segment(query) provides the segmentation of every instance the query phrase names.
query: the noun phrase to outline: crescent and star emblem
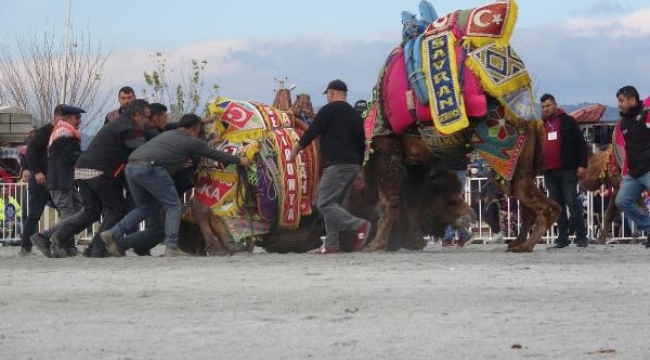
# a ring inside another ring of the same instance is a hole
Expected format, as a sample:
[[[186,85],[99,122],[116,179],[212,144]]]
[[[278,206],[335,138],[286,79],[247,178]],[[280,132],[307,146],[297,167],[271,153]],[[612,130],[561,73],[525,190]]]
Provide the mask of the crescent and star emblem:
[[[477,11],[472,18],[472,21],[476,26],[484,28],[488,27],[493,24],[499,25],[503,22],[503,18],[501,14],[497,13],[495,14],[492,10],[486,9],[482,9],[484,10]],[[487,15],[488,19],[490,16],[491,18],[487,23],[482,20],[484,15]]]
[[[230,112],[227,116],[230,121],[237,123],[241,123],[245,121],[247,116],[246,112],[242,109],[237,107],[233,107],[230,111]]]

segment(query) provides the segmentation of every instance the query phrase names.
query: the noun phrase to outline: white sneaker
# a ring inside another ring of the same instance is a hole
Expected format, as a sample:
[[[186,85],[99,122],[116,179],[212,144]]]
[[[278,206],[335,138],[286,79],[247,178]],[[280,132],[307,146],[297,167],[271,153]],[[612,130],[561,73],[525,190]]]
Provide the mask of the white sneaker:
[[[503,244],[504,242],[504,236],[502,232],[500,232],[493,234],[493,236],[491,238],[486,241],[486,244]]]

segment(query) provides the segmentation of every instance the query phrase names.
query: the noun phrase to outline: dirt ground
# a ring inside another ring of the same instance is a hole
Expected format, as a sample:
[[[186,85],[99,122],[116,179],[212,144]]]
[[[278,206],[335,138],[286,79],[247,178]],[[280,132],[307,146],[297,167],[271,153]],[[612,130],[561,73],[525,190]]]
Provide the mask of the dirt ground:
[[[18,247],[0,247],[0,359],[427,359],[650,359],[650,251],[639,245],[592,246],[587,249],[548,250],[541,244],[533,254],[505,254],[505,245],[475,245],[464,249],[444,249],[433,245],[423,251],[373,254],[311,255],[238,254],[229,258],[139,258],[132,256],[116,259],[48,259],[41,256],[17,257]]]

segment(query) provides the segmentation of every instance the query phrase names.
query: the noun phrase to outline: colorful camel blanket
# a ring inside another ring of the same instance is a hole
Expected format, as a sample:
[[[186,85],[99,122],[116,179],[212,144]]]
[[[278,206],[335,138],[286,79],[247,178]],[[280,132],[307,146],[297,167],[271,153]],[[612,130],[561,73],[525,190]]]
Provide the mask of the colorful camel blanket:
[[[495,102],[491,102],[487,118],[477,124],[472,139],[472,145],[499,176],[508,181],[512,180],[519,156],[525,140],[526,136],[520,133],[517,128],[510,124],[505,120],[507,115],[503,106],[499,105]]]
[[[423,68],[427,85],[431,115],[436,129],[443,134],[450,134],[463,129],[469,125],[469,120],[466,115],[461,90],[460,77],[455,46],[457,37],[450,31],[429,36],[423,40],[422,47],[424,62]]]
[[[492,43],[476,49],[468,53],[467,63],[470,69],[479,75],[484,90],[493,97],[497,98],[501,98],[525,86],[529,86],[532,82],[524,63],[512,47],[508,46],[502,47]]]
[[[256,234],[270,228],[262,223],[276,223],[279,229],[298,229],[301,217],[311,214],[316,182],[314,178],[319,173],[315,167],[319,165],[315,149],[305,149],[297,159],[289,160],[292,147],[297,143],[301,130],[296,128],[291,114],[280,111],[264,104],[233,100],[225,98],[218,98],[209,104],[209,114],[216,120],[206,125],[206,141],[215,149],[237,155],[243,155],[252,160],[252,165],[244,175],[235,165],[225,166],[207,159],[202,160],[194,198],[210,208],[214,214],[220,217],[232,235],[236,240],[250,233]],[[240,219],[253,219],[244,221]]]

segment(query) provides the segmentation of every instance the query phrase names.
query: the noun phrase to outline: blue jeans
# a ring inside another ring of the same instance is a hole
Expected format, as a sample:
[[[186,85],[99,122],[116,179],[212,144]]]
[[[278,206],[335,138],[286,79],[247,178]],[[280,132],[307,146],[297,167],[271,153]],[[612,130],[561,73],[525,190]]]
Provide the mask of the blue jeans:
[[[164,226],[165,234],[165,244],[171,248],[178,248],[178,236],[181,214],[181,203],[174,186],[174,182],[165,168],[144,163],[129,163],[126,168],[125,173],[132,194],[137,207],[131,211],[111,230],[114,236],[119,239],[130,229],[146,218],[150,218],[158,215],[162,206],[166,213]]]
[[[561,213],[557,221],[558,227],[558,232],[557,243],[564,244],[569,244],[569,222],[566,209],[568,206],[571,216],[571,221],[575,230],[576,242],[586,241],[586,228],[584,222],[584,208],[582,203],[578,197],[577,188],[577,169],[560,169],[547,171],[544,173],[545,185],[549,193],[549,198],[558,203],[561,208]]]
[[[127,231],[127,235],[122,238],[118,241],[118,245],[125,250],[130,249],[134,249],[137,254],[140,255],[146,253],[150,250],[155,247],[164,239],[165,235],[164,228],[161,222],[161,214],[159,213],[145,218],[145,229],[142,231],[131,232]]]
[[[464,195],[466,188],[467,170],[457,170],[455,171],[460,182],[463,190],[462,194]],[[448,225],[445,230],[443,240],[451,240],[455,237],[456,229],[452,225]],[[465,230],[467,229],[458,229],[458,236],[459,238],[463,237],[467,239],[469,235]]]
[[[629,175],[624,176],[619,190],[616,197],[616,205],[625,213],[626,217],[630,219],[636,223],[638,229],[642,231],[650,231],[650,217],[644,213],[642,209],[638,206],[636,202],[638,198],[646,189],[650,189],[650,172],[649,172],[637,178],[634,178]]]

